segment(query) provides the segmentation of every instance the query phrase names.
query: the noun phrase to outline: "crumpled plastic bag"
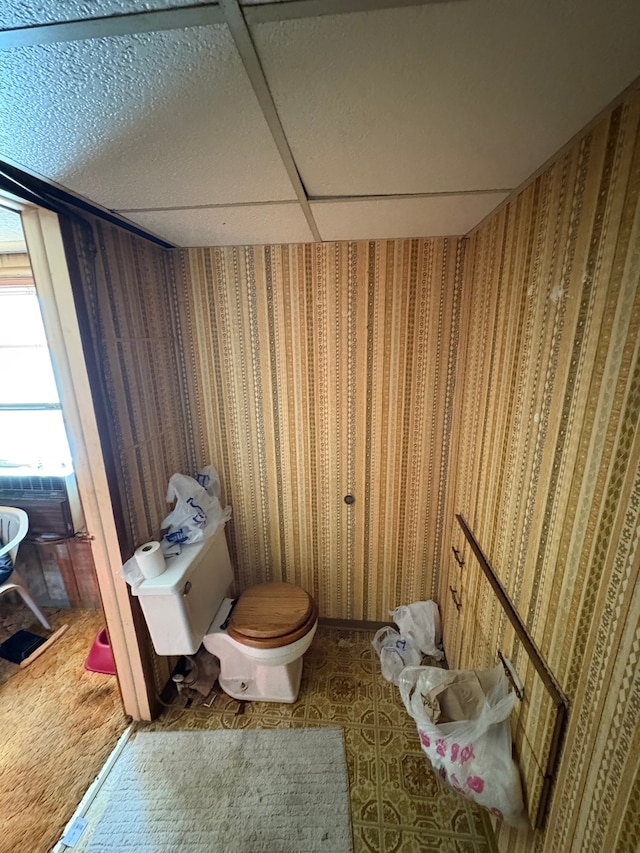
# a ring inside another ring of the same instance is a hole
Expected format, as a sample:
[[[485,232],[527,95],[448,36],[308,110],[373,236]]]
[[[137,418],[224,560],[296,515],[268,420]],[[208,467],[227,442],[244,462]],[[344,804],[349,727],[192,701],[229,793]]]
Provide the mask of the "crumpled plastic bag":
[[[373,638],[372,645],[380,657],[383,676],[392,683],[397,685],[401,671],[406,666],[417,666],[422,662],[422,654],[430,655],[434,660],[443,660],[444,652],[438,647],[441,642],[441,630],[439,613],[437,604],[432,601],[420,601],[409,605],[400,606],[389,612],[400,631],[388,626],[380,629]]]
[[[121,577],[125,579],[128,584],[133,588],[137,588],[144,582],[145,578],[134,555],[124,563],[119,573]]]
[[[399,678],[399,688],[406,709],[416,722],[422,748],[438,775],[462,795],[484,807],[509,825],[520,828],[527,825],[523,802],[520,775],[512,756],[512,743],[509,716],[517,697],[511,692],[503,669],[500,664],[495,669],[484,672],[468,672],[429,667],[405,667]],[[459,715],[461,719],[451,719],[452,715]]]
[[[231,507],[222,508],[219,498],[220,490],[219,478],[213,466],[208,466],[194,478],[177,472],[170,478],[167,495],[167,504],[176,501],[174,509],[162,522],[163,538],[163,550],[166,554],[174,546],[196,543],[212,535],[231,518]]]
[[[221,496],[221,483],[217,471],[212,465],[208,465],[196,474],[195,478],[200,485],[204,488],[211,497],[220,498]]]
[[[405,667],[419,665],[422,659],[420,651],[411,644],[391,626],[385,626],[377,631],[372,641],[372,645],[380,658],[383,678],[398,686],[399,675]]]
[[[163,553],[166,558],[178,555],[181,551],[183,544],[196,543],[212,535],[231,518],[231,507],[222,508],[220,503],[221,487],[216,469],[210,465],[202,469],[194,478],[181,474],[175,474],[170,478],[167,495],[167,504],[176,501],[174,509],[162,522],[161,528],[164,532],[161,543]],[[134,555],[122,567],[119,573],[132,588],[136,588],[146,580]]]
[[[389,613],[398,627],[400,633],[405,640],[423,653],[438,661],[444,659],[444,653],[439,647],[442,638],[441,627],[438,605],[433,601],[420,601],[407,605],[399,606]]]

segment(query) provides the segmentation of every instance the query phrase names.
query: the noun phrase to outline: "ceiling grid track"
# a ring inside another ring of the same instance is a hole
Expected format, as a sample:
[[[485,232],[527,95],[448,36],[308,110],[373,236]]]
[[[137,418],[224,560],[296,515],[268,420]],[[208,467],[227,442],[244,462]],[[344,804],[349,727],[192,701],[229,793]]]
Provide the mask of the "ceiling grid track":
[[[227,22],[222,2],[216,2],[94,17],[72,20],[33,24],[0,29],[0,49],[5,49],[33,45],[73,41],[111,36],[120,36],[215,25]],[[288,1],[242,6],[243,18],[247,26],[296,19],[428,5],[441,3],[464,2],[464,0],[286,0]]]
[[[242,9],[236,0],[221,0],[220,4],[224,17],[261,109],[301,208],[315,241],[322,242],[322,238],[312,212],[306,192],[302,182],[260,61],[250,32],[244,17]]]
[[[343,203],[368,201],[394,201],[428,199],[455,198],[470,196],[485,195],[489,193],[502,194],[510,194],[514,192],[511,188],[492,188],[488,189],[474,189],[416,193],[406,193],[367,195],[344,195],[323,196],[307,195],[308,202],[315,204],[328,204],[338,202]],[[202,209],[200,210],[289,205],[295,203],[292,199],[277,200],[215,203],[192,205],[182,205],[167,207],[119,208],[118,212],[122,214],[174,210],[185,210]]]
[[[94,38],[134,35],[184,28],[217,25],[224,23],[222,11],[217,3],[199,6],[152,10],[68,21],[30,25],[0,30],[0,49],[84,40]]]
[[[303,214],[313,240],[323,242],[312,206],[344,202],[395,201],[455,197],[505,191],[480,189],[446,192],[346,196],[342,195],[312,196],[307,193],[275,103],[252,33],[252,28],[261,24],[285,22],[289,20],[353,14],[450,3],[461,3],[465,0],[292,0],[243,5],[241,0],[220,0],[196,5],[147,10],[83,19],[35,24],[0,30],[0,49],[49,44],[108,37],[117,37],[200,27],[224,26],[228,29],[267,126],[296,197],[290,201],[279,200],[197,205],[198,209],[223,209],[286,204],[297,204]],[[181,205],[174,208],[168,207],[117,208],[117,215],[173,210],[191,210],[192,206]]]
[[[552,161],[595,113],[612,108],[611,100],[637,77],[637,50],[632,35],[640,21],[639,4],[618,20],[599,5],[599,0],[568,0],[563,15],[506,2],[497,27],[476,0],[137,0],[44,1],[19,5],[0,14],[0,70],[6,91],[0,164],[15,184],[40,187],[57,205],[59,198],[173,245],[228,245],[465,235],[510,199]],[[545,41],[545,67],[541,70],[536,43]]]

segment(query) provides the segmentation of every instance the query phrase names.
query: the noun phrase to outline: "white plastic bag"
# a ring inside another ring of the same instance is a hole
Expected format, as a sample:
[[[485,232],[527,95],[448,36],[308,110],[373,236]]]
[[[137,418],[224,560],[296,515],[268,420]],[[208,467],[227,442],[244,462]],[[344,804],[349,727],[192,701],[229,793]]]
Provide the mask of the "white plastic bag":
[[[174,474],[169,481],[167,496],[167,504],[176,501],[174,509],[162,522],[162,528],[165,532],[163,538],[169,545],[178,545],[196,543],[211,535],[231,518],[231,507],[223,509],[217,495],[208,491],[196,479],[183,474]],[[219,482],[214,469],[209,465],[205,470],[207,485],[213,490]]]
[[[372,641],[372,645],[380,657],[382,673],[385,679],[396,685],[401,672],[406,666],[417,666],[421,661],[421,653],[391,626],[385,626],[377,631]]]
[[[444,652],[438,647],[441,642],[441,628],[438,607],[434,601],[420,601],[401,606],[390,612],[392,619],[398,626],[401,635],[412,645],[423,653],[438,661],[444,659]]]
[[[400,692],[407,711],[414,718],[423,750],[440,777],[464,796],[484,807],[511,826],[520,827],[526,826],[519,771],[512,757],[512,746],[509,716],[516,700],[516,694],[509,692],[509,685],[502,666],[488,672],[469,673],[430,667],[408,667],[403,670],[399,679]],[[438,715],[438,693],[458,682],[461,686],[460,694],[469,707],[474,706],[475,718],[433,723],[434,714]],[[482,688],[479,703],[471,687],[470,677],[480,681]]]
[[[212,465],[208,465],[196,474],[195,478],[211,497],[220,498],[221,496],[221,486],[218,474],[216,470]]]
[[[137,588],[144,582],[145,578],[134,555],[130,559],[125,562],[120,571],[120,576],[125,579],[132,588]]]

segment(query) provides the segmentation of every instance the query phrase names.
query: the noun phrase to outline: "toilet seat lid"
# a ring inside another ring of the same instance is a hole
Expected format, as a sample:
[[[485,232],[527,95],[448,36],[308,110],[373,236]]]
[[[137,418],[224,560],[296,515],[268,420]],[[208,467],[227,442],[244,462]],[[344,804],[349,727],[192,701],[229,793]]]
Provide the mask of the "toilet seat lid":
[[[280,637],[291,633],[302,627],[309,618],[313,609],[313,601],[306,591],[294,584],[270,582],[251,587],[242,593],[232,612],[230,626],[233,632],[250,638],[265,639]]]

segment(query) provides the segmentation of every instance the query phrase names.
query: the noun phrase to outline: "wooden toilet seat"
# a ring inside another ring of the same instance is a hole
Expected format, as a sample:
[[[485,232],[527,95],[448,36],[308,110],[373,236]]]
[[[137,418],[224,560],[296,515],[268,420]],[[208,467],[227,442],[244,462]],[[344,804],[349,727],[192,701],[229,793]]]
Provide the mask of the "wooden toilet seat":
[[[317,619],[317,607],[312,597],[302,588],[290,583],[264,583],[249,588],[241,594],[232,612],[227,632],[236,641],[245,645],[263,649],[283,647],[301,638],[310,631]]]

